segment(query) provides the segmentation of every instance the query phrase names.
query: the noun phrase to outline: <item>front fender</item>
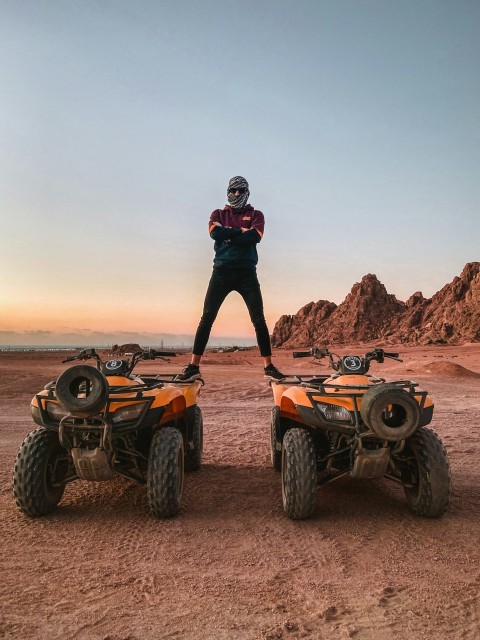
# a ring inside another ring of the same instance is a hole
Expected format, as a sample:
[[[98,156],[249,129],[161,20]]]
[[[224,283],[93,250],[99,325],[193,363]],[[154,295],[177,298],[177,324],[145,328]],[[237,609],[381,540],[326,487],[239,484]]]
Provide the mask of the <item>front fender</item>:
[[[302,406],[306,408],[311,407],[311,403],[305,393],[305,389],[297,386],[292,386],[285,389],[280,399],[280,414],[281,418],[289,419],[304,422],[297,407]]]
[[[160,426],[173,421],[174,422],[184,418],[186,413],[186,403],[184,395],[179,390],[172,387],[165,387],[154,402],[154,407],[164,406],[165,410],[160,421]]]
[[[197,399],[200,393],[201,389],[203,383],[199,380],[195,380],[191,383],[186,385],[185,384],[176,386],[174,382],[171,387],[175,389],[185,398],[185,402],[187,407],[193,407],[197,403]]]

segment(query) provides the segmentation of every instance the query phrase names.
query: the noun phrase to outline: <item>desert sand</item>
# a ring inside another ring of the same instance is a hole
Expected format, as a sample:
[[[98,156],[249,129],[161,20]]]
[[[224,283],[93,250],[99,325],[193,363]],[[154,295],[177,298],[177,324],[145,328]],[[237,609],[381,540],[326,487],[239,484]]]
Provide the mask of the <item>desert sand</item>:
[[[145,487],[123,479],[102,483],[75,482],[69,485],[56,513],[36,520],[19,513],[13,499],[11,483],[14,458],[24,436],[34,428],[29,409],[30,397],[63,370],[60,353],[0,353],[0,497],[1,523],[0,638],[26,639],[142,640],[147,639],[376,639],[478,639],[480,631],[480,344],[458,347],[397,347],[405,361],[372,366],[372,372],[390,378],[412,377],[428,390],[436,403],[432,426],[444,440],[451,462],[452,492],[450,510],[439,520],[420,519],[408,510],[401,487],[385,480],[355,481],[346,477],[318,490],[316,516],[305,522],[290,521],[283,513],[279,474],[271,468],[269,453],[270,392],[257,351],[206,356],[202,369],[206,384],[199,399],[205,422],[205,444],[202,470],[187,475],[182,509],[178,517],[160,522],[148,514]],[[325,368],[308,360],[292,360],[290,351],[276,351],[274,363],[289,373],[318,373]],[[177,371],[189,360],[187,353],[172,363],[142,363],[137,371]],[[364,349],[344,346],[339,353],[362,353]]]

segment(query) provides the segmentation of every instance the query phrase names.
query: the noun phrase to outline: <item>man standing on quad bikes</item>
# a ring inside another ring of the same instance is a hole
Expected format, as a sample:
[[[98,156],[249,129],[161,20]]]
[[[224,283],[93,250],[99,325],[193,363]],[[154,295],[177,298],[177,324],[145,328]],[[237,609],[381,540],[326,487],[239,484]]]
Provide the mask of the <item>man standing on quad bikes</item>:
[[[255,330],[260,351],[264,361],[265,377],[279,380],[285,377],[272,363],[270,338],[264,315],[262,295],[256,272],[258,258],[256,246],[262,238],[264,229],[264,217],[262,212],[255,209],[247,202],[250,194],[247,180],[239,175],[229,181],[227,192],[228,204],[222,209],[214,210],[210,217],[209,226],[210,237],[215,241],[215,254],[213,271],[206,294],[203,312],[195,337],[191,362],[177,378],[179,380],[189,380],[200,376],[200,362],[209,338],[211,329],[222,303],[230,292],[237,291],[245,301]]]

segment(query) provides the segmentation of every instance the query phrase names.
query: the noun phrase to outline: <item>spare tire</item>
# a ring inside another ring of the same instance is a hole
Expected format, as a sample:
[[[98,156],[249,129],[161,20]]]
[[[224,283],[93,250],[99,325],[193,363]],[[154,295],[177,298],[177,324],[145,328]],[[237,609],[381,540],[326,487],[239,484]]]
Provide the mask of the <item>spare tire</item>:
[[[57,399],[63,408],[72,414],[81,417],[96,415],[105,404],[108,396],[108,384],[103,374],[94,367],[87,365],[77,365],[68,369],[61,374],[57,380],[55,389]]]
[[[372,386],[364,394],[361,403],[360,413],[365,424],[380,438],[390,441],[398,441],[406,438],[413,434],[419,426],[421,414],[419,404],[412,395],[396,385],[386,383]]]

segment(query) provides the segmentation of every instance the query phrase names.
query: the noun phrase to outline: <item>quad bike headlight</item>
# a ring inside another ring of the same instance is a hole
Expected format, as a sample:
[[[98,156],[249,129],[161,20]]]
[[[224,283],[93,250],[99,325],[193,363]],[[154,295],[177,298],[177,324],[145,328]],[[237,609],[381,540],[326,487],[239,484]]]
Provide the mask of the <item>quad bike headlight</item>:
[[[60,404],[55,402],[47,401],[46,404],[46,411],[49,418],[54,421],[61,421],[63,417],[67,415],[69,412],[63,408]]]
[[[351,413],[345,408],[341,406],[316,402],[316,406],[324,418],[329,421],[336,421],[352,423]]]
[[[129,422],[137,419],[140,415],[144,409],[148,402],[141,402],[134,404],[118,409],[113,413],[112,422],[116,424],[123,422]]]

